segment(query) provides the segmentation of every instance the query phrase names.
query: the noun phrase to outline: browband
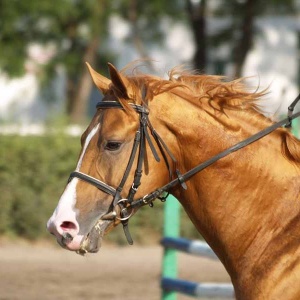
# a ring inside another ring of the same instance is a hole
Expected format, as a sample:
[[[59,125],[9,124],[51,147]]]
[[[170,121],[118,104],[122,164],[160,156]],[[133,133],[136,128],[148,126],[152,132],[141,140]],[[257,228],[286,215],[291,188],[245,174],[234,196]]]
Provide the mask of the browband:
[[[104,109],[115,108],[124,109],[122,105],[119,101],[115,100],[105,100],[97,103],[96,108],[99,109]],[[149,114],[149,110],[146,107],[132,103],[128,103],[134,110],[140,113],[144,113]]]

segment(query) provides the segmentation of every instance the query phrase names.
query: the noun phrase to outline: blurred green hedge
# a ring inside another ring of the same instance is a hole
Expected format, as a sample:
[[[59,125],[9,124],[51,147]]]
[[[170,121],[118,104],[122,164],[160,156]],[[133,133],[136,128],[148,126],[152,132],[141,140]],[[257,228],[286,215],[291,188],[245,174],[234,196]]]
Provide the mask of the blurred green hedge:
[[[32,136],[0,136],[0,235],[18,236],[30,239],[39,239],[47,236],[46,223],[53,211],[64,188],[70,173],[75,168],[80,148],[80,139],[60,134],[40,137]],[[150,243],[158,240],[162,230],[163,222],[163,203],[156,202],[153,209],[145,207],[133,217],[130,222],[132,234],[135,241],[142,243]],[[185,237],[199,237],[188,218],[182,213],[182,231]],[[108,239],[119,244],[126,243],[121,226],[116,229],[109,234]]]
[[[79,148],[79,138],[75,139],[64,135],[50,136],[43,137],[29,136],[24,137],[20,136],[1,136],[0,139],[0,208],[0,234],[13,234],[32,239],[38,238],[46,234],[45,225],[48,218],[53,210],[66,183],[70,171],[74,169]]]

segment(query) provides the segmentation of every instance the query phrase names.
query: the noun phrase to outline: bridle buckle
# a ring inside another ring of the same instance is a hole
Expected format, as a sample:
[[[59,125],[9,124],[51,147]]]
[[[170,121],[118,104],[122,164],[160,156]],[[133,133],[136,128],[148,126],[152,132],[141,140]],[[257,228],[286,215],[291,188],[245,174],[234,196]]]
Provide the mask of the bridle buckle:
[[[138,185],[136,188],[135,185],[136,184],[132,183],[131,189],[135,191],[136,193],[138,189]]]
[[[133,210],[131,207],[131,210],[129,214],[128,213],[128,208],[129,210],[130,206],[127,207],[122,204],[125,203],[125,205],[129,202],[128,199],[123,198],[123,199],[118,200],[117,204],[120,208],[120,217],[116,216],[115,218],[120,221],[123,222],[129,220],[130,218],[133,214]]]

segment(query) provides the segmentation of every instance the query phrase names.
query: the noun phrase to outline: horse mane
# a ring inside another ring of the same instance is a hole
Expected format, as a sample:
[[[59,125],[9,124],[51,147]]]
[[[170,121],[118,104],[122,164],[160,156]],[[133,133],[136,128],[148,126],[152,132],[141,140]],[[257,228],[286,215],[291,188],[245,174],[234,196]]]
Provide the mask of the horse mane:
[[[157,95],[165,93],[170,93],[182,98],[194,104],[200,108],[206,99],[208,103],[215,111],[219,112],[219,117],[226,115],[225,109],[243,112],[243,118],[247,121],[251,122],[262,123],[266,127],[274,123],[271,119],[265,116],[260,105],[260,100],[267,94],[268,89],[260,91],[256,90],[254,92],[249,90],[245,83],[245,78],[237,79],[229,82],[224,76],[206,75],[202,75],[196,74],[190,71],[182,70],[178,68],[174,68],[169,73],[169,79],[165,79],[155,76],[138,73],[135,69],[135,74],[127,76],[134,90],[136,104],[146,103],[146,105]],[[282,153],[287,159],[300,164],[300,141],[293,136],[288,129],[283,128],[276,130],[280,135],[282,142]],[[146,96],[142,96],[141,87],[146,91]],[[127,105],[122,101],[123,107],[130,107]]]
[[[174,68],[169,73],[169,79],[163,79],[159,77],[141,73],[134,69],[134,75],[126,76],[130,80],[135,91],[135,101],[140,103],[144,101],[141,97],[141,87],[145,87],[147,92],[146,98],[149,102],[156,96],[160,94],[169,92],[197,105],[201,106],[201,100],[208,99],[210,104],[214,109],[222,111],[226,108],[228,109],[245,110],[245,109],[250,110],[261,111],[258,101],[266,94],[266,90],[252,92],[248,92],[243,78],[231,81],[226,80],[225,76],[205,75],[194,74],[192,71],[181,70],[180,68]]]

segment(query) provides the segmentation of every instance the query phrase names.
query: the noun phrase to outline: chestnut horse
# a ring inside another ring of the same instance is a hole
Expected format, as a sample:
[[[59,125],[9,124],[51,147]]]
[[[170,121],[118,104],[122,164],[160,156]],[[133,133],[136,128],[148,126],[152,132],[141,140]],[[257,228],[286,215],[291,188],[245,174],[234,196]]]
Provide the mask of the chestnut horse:
[[[271,120],[262,115],[258,109],[258,102],[264,92],[248,92],[241,80],[229,82],[215,76],[195,75],[184,72],[171,71],[168,80],[141,74],[126,76],[109,63],[110,79],[99,74],[89,66],[90,73],[96,86],[105,95],[92,120],[81,139],[82,148],[76,169],[72,174],[58,205],[48,223],[48,230],[55,235],[59,244],[65,248],[81,253],[98,251],[102,236],[122,221],[126,229],[128,220],[137,210],[140,203],[151,203],[154,197],[147,201],[147,195],[159,196],[160,188],[174,179],[178,184],[170,186],[169,192],[179,199],[194,225],[221,260],[231,277],[237,299],[300,299],[300,152],[300,142],[285,128],[278,128],[270,134],[240,150],[224,157],[186,180],[186,187],[182,176],[194,167],[230,147],[273,124]],[[126,230],[128,241],[131,237]]]

